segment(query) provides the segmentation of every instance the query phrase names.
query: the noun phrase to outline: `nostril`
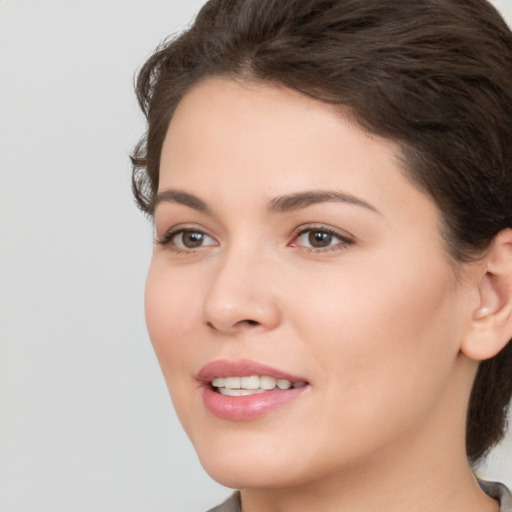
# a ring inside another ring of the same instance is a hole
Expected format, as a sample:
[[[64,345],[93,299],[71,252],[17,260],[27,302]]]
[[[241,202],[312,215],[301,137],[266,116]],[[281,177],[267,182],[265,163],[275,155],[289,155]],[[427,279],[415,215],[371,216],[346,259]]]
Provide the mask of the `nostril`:
[[[247,320],[243,320],[237,323],[241,325],[243,325],[244,324],[250,326],[255,326],[259,325],[259,322],[254,320],[248,319]]]
[[[213,331],[218,331],[235,332],[240,330],[249,329],[253,327],[257,327],[263,325],[256,320],[248,319],[246,320],[240,320],[233,324],[225,325],[220,322],[219,323],[215,322],[207,321],[206,326]]]

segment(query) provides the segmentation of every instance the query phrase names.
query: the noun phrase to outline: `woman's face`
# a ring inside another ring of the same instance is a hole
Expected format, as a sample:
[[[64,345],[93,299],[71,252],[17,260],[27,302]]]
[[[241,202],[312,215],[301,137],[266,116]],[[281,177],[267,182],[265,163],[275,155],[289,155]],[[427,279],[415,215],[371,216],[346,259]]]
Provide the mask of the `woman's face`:
[[[303,484],[385,461],[423,454],[426,466],[433,445],[448,450],[463,443],[463,428],[468,382],[461,383],[460,345],[477,298],[465,281],[457,277],[440,238],[438,212],[433,202],[406,179],[400,167],[397,146],[361,131],[335,108],[285,88],[216,78],[200,84],[180,102],[170,125],[162,151],[159,192],[155,215],[157,239],[147,281],[146,310],[149,332],[178,414],[207,471],[219,482],[232,487],[271,487]]]

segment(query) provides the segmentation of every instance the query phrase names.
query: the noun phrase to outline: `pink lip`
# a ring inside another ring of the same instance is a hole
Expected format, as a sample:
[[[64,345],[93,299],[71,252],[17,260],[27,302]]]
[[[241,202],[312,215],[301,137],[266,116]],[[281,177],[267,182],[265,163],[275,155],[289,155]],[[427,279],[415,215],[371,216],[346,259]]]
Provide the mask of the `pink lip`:
[[[287,390],[277,390],[245,396],[228,396],[215,392],[211,387],[211,380],[216,377],[263,375],[273,377],[277,379],[285,379],[293,382],[306,381],[306,379],[296,376],[257,362],[246,360],[233,361],[223,360],[218,360],[207,364],[198,372],[198,378],[201,382],[202,399],[205,406],[212,414],[219,418],[229,420],[251,420],[264,416],[272,411],[293,401],[306,390],[310,388],[309,384],[299,388],[291,388]]]
[[[305,381],[307,380],[298,376],[294,376],[290,374],[264,364],[249,360],[240,360],[236,361],[226,360],[216,360],[205,365],[198,373],[198,379],[204,382],[210,382],[213,378],[218,377],[239,376],[237,377],[256,375],[263,376],[261,375],[270,376],[279,379],[285,379],[292,382]]]

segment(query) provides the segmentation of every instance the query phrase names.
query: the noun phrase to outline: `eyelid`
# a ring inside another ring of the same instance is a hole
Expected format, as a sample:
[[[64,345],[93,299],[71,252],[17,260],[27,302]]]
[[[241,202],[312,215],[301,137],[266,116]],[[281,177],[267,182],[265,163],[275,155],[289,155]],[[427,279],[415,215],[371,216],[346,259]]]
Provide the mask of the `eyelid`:
[[[310,251],[311,252],[325,252],[335,250],[340,250],[355,243],[355,237],[346,231],[337,229],[323,224],[309,224],[307,225],[302,225],[295,229],[292,239],[289,246]],[[318,248],[305,246],[294,244],[299,237],[310,231],[315,231],[324,232],[339,239],[340,242],[334,245],[323,248]]]
[[[168,247],[177,252],[193,252],[202,248],[202,247],[215,246],[219,244],[213,235],[209,234],[205,228],[198,225],[191,224],[185,225],[180,224],[172,227],[165,231],[163,235],[155,237],[155,243],[163,247]],[[208,244],[204,246],[196,248],[182,248],[172,243],[173,239],[180,234],[188,231],[200,233],[213,240],[216,244]]]

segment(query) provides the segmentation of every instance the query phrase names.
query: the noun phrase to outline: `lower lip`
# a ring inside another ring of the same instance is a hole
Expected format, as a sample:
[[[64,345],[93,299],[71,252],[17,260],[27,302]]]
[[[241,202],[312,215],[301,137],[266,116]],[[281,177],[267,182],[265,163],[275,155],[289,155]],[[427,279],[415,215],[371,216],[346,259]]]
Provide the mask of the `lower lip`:
[[[226,396],[214,391],[208,386],[202,386],[202,395],[205,406],[212,414],[219,418],[229,420],[250,420],[262,417],[274,410],[293,401],[309,387],[308,385],[298,388],[294,388],[287,390],[283,390],[269,391],[246,396]]]

